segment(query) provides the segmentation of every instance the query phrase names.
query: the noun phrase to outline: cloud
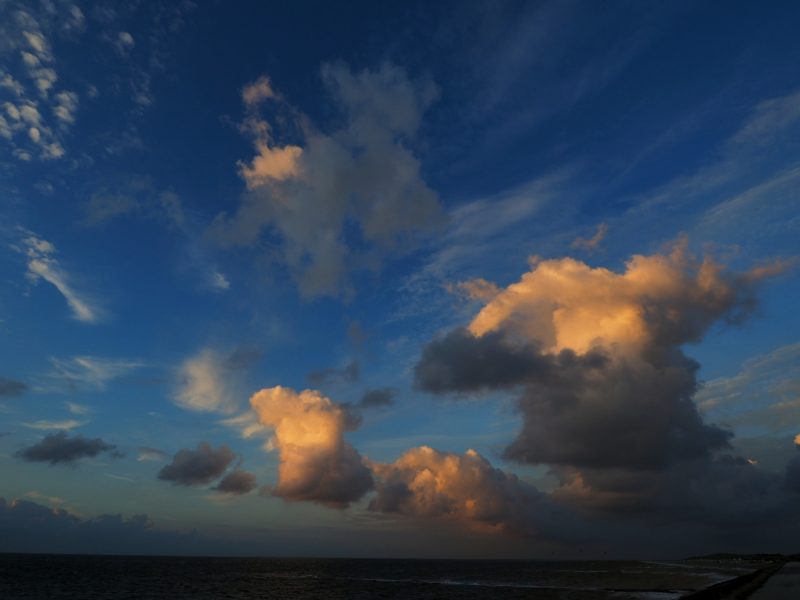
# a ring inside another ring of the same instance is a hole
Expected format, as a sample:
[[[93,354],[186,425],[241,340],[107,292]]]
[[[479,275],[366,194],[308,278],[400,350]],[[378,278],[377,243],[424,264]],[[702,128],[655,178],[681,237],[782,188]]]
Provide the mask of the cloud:
[[[56,69],[57,62],[53,54],[50,39],[60,23],[62,32],[79,30],[77,15],[63,5],[50,5],[46,11],[27,6],[4,12],[3,23],[0,27],[0,36],[3,40],[0,50],[5,68],[16,71],[17,78],[0,68],[0,86],[11,94],[3,105],[6,115],[0,118],[0,136],[7,140],[11,148],[11,155],[22,161],[59,159],[65,155],[62,141],[74,121],[80,100],[76,92],[59,87],[59,75]]]
[[[718,378],[704,382],[696,397],[699,406],[710,417],[730,423],[755,433],[772,432],[787,432],[800,415],[800,342],[776,348],[768,353],[750,358],[744,362],[739,372],[732,376]]]
[[[200,442],[196,450],[182,449],[175,454],[171,462],[160,470],[157,475],[158,479],[171,482],[176,485],[190,486],[208,484],[221,476],[235,459],[236,455],[231,449],[224,445],[215,450],[208,442]]]
[[[515,476],[493,467],[485,458],[471,449],[462,455],[438,451],[425,446],[409,450],[393,463],[383,464],[375,463],[371,464],[376,480],[377,495],[369,504],[370,510],[404,515],[417,518],[442,518],[456,520],[479,530],[500,532],[542,538],[567,538],[575,535],[576,519],[571,526],[567,520],[568,511],[558,507],[544,494]]]
[[[23,395],[28,389],[28,385],[23,382],[11,379],[0,377],[0,397],[11,397]]]
[[[84,425],[87,423],[78,421],[73,419],[57,421],[43,420],[23,423],[24,426],[29,428],[41,430],[70,430]]]
[[[233,413],[239,405],[237,372],[242,371],[252,366],[260,359],[262,353],[261,348],[242,346],[235,349],[227,356],[208,348],[202,350],[196,355],[186,360],[179,369],[179,386],[174,396],[175,401],[184,408],[199,412],[214,412],[226,414]]]
[[[71,310],[75,319],[87,323],[98,323],[104,316],[104,312],[94,302],[74,288],[70,281],[70,276],[65,272],[60,263],[55,257],[56,249],[53,244],[37,236],[31,232],[23,230],[25,236],[21,242],[21,247],[14,247],[27,258],[27,275],[29,280],[35,283],[41,279],[53,285],[63,296]]]
[[[61,432],[47,435],[43,440],[16,453],[17,457],[34,462],[48,462],[53,465],[61,463],[66,464],[72,464],[82,458],[92,458],[104,452],[114,453],[116,446],[109,444],[99,438],[89,439],[79,435],[69,437],[66,432]]]
[[[251,162],[238,165],[248,189],[236,214],[217,216],[208,234],[220,244],[254,246],[265,231],[275,232],[282,240],[283,257],[304,296],[337,295],[348,289],[349,271],[409,244],[416,233],[429,229],[441,220],[438,196],[422,179],[419,160],[411,150],[424,112],[437,95],[432,83],[413,83],[400,68],[386,64],[377,70],[354,73],[341,65],[325,65],[322,70],[323,85],[345,118],[341,129],[328,133],[320,132],[276,95],[265,76],[243,90],[243,97],[249,113],[242,128],[253,137],[257,154]],[[283,110],[301,135],[301,145],[276,143],[272,127],[253,111],[261,99],[276,100],[276,110]],[[354,224],[359,243],[353,243],[349,231]],[[367,248],[363,254],[355,248]]]
[[[118,54],[124,58],[129,56],[135,45],[135,41],[132,35],[129,32],[123,31],[118,33],[117,37],[113,42],[114,47]]]
[[[93,411],[90,407],[73,402],[66,401],[65,404],[68,410],[71,414],[78,415],[85,415],[90,413]]]
[[[360,366],[358,360],[353,360],[344,367],[339,369],[335,368],[328,368],[316,371],[310,372],[307,376],[308,381],[314,385],[320,385],[339,382],[352,383],[358,381],[360,373]]]
[[[55,371],[51,376],[65,381],[71,389],[77,389],[86,388],[101,391],[107,388],[110,382],[126,375],[130,372],[144,366],[143,362],[137,360],[123,359],[116,359],[88,356],[77,356],[66,359],[51,357],[50,361]]]
[[[213,489],[219,492],[234,495],[242,495],[251,492],[256,486],[256,478],[254,474],[238,469],[236,469],[225,476]]]
[[[275,99],[276,95],[272,88],[270,80],[267,76],[261,76],[254,82],[245,86],[242,91],[242,100],[247,107],[252,107],[261,102],[268,99]]]
[[[137,462],[150,462],[163,461],[168,458],[168,454],[158,449],[144,446],[140,446],[138,449],[138,453]]]
[[[706,458],[728,445],[731,433],[704,422],[692,399],[697,389],[697,363],[684,355],[679,346],[699,339],[716,320],[740,321],[754,308],[756,283],[764,276],[760,271],[733,274],[709,258],[699,261],[690,256],[683,241],[666,254],[633,257],[622,274],[570,259],[535,261],[528,273],[493,297],[471,321],[468,332],[457,330],[427,345],[415,370],[417,386],[437,393],[505,389],[520,386],[517,403],[523,418],[523,427],[504,455],[516,461],[596,468],[663,469],[678,461]]]
[[[357,405],[361,408],[373,408],[387,406],[393,404],[396,393],[392,388],[376,388],[365,391]]]
[[[19,553],[62,553],[95,554],[101,553],[152,554],[156,551],[187,554],[197,547],[198,537],[194,532],[187,534],[156,530],[155,525],[146,515],[136,515],[126,518],[120,515],[102,514],[93,518],[84,518],[61,508],[51,508],[38,503],[19,499],[8,501],[0,496],[0,551]]]
[[[600,223],[597,227],[594,235],[589,238],[577,237],[571,244],[571,248],[583,250],[588,252],[592,252],[598,248],[607,235],[608,229],[608,225],[605,223]]]
[[[279,451],[280,460],[277,485],[271,493],[288,501],[310,501],[333,507],[342,508],[362,497],[373,485],[372,477],[361,456],[344,438],[345,431],[353,426],[352,419],[345,409],[314,390],[295,391],[285,387],[278,386],[257,391],[249,401],[261,423],[274,430],[273,447]]]

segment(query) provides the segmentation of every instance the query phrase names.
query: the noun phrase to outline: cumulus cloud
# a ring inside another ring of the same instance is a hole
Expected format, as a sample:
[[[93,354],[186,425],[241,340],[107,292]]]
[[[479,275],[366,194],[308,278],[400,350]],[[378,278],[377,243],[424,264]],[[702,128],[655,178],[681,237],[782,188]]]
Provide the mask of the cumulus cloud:
[[[23,394],[27,391],[28,387],[26,383],[12,379],[0,377],[0,397],[10,397],[19,396]]]
[[[358,360],[353,360],[345,366],[341,368],[328,368],[310,372],[307,376],[308,381],[314,385],[320,385],[339,382],[352,383],[358,381],[360,374],[360,366]]]
[[[422,179],[419,161],[411,149],[424,112],[437,95],[435,85],[412,82],[403,70],[387,64],[377,70],[354,73],[342,65],[325,65],[322,70],[323,84],[345,117],[343,127],[327,134],[314,129],[307,120],[280,99],[265,76],[243,89],[243,99],[249,111],[243,127],[253,137],[256,155],[250,163],[240,163],[239,169],[248,189],[236,214],[217,216],[209,234],[224,245],[254,245],[265,230],[275,232],[283,239],[283,255],[304,296],[338,295],[347,287],[349,265],[367,264],[366,256],[359,256],[354,247],[368,245],[371,258],[397,248],[417,232],[430,228],[441,218],[438,196]],[[301,143],[278,144],[271,126],[254,112],[256,105],[267,99],[274,100],[277,110],[285,110],[302,136]],[[357,226],[360,244],[352,244],[351,223]]]
[[[563,539],[576,535],[567,519],[568,511],[557,506],[544,494],[515,476],[493,467],[485,458],[471,449],[462,455],[438,451],[425,446],[409,450],[393,463],[371,465],[376,478],[377,496],[369,503],[370,510],[404,515],[419,518],[443,518],[456,520],[479,530],[494,531],[546,538],[556,537]]]
[[[54,286],[64,298],[72,312],[75,319],[88,323],[95,323],[101,320],[104,315],[102,309],[72,285],[71,279],[55,256],[57,252],[54,245],[29,231],[22,230],[24,235],[19,246],[13,246],[17,251],[25,256],[27,261],[27,278],[34,283],[43,280]]]
[[[219,492],[234,495],[243,495],[252,491],[256,486],[256,478],[254,474],[240,469],[236,469],[225,476],[213,489]]]
[[[754,307],[754,288],[762,272],[731,273],[709,258],[699,261],[691,256],[682,240],[670,253],[633,257],[622,274],[590,266],[572,259],[533,261],[531,271],[493,297],[474,318],[465,332],[457,330],[427,345],[415,370],[417,386],[436,393],[501,389],[519,386],[518,406],[523,418],[522,430],[505,451],[506,457],[523,462],[598,468],[662,469],[677,461],[706,458],[728,445],[731,433],[703,422],[693,399],[698,387],[696,362],[684,355],[679,346],[700,339],[715,320],[740,320]]]
[[[115,455],[116,446],[110,444],[99,438],[91,439],[78,435],[71,437],[65,431],[48,435],[39,442],[17,452],[15,456],[33,462],[48,462],[53,465],[61,463],[66,464],[72,464],[82,458],[92,458],[104,452],[109,452]]]
[[[135,45],[135,41],[132,35],[129,32],[123,31],[118,33],[113,42],[114,47],[118,54],[123,57],[128,57]]]
[[[158,479],[171,482],[176,485],[190,486],[207,484],[219,478],[236,458],[236,454],[224,444],[215,450],[208,442],[201,442],[195,450],[187,449],[182,449],[177,452],[170,463],[162,468],[158,473]]]
[[[341,509],[362,496],[373,487],[372,477],[360,454],[344,439],[344,432],[353,426],[352,418],[344,408],[314,390],[295,391],[285,387],[277,386],[260,390],[251,397],[250,402],[261,423],[274,431],[272,446],[279,451],[280,460],[277,485],[272,491],[273,495],[292,501],[310,501]]]

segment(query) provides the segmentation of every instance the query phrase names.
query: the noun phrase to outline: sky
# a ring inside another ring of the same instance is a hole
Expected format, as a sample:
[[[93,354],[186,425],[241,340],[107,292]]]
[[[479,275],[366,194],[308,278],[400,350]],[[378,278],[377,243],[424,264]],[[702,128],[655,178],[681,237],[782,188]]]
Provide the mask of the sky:
[[[102,2],[0,1],[0,551],[449,558],[674,557],[711,552],[795,552],[800,526],[800,191],[800,7],[794,2],[456,2]]]

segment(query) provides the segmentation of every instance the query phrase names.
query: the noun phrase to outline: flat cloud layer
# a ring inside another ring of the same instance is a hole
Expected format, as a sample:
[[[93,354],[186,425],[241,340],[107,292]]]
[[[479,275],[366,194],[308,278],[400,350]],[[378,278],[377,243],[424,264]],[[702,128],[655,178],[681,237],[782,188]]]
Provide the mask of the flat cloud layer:
[[[253,245],[267,229],[278,233],[283,241],[283,255],[304,296],[337,295],[347,286],[348,270],[360,260],[347,236],[348,222],[358,225],[360,241],[370,246],[372,255],[398,248],[404,238],[429,228],[442,218],[438,196],[422,179],[419,161],[410,149],[420,125],[422,114],[438,94],[434,85],[413,83],[402,69],[387,64],[375,71],[352,72],[342,65],[326,65],[321,72],[324,86],[344,115],[343,127],[328,134],[316,131],[274,92],[266,76],[244,89],[243,96],[249,113],[243,128],[253,137],[257,154],[250,163],[240,164],[240,173],[249,189],[235,215],[218,215],[209,231],[212,238],[225,245]],[[302,146],[275,144],[272,127],[254,112],[260,102],[268,101],[286,110],[302,132]]]
[[[358,499],[374,486],[370,471],[357,451],[343,439],[345,431],[352,426],[352,419],[345,409],[314,390],[295,391],[289,388],[277,386],[260,390],[251,397],[250,402],[261,423],[274,430],[273,444],[280,456],[278,484],[272,493],[289,501],[310,501],[329,506],[341,508]]]

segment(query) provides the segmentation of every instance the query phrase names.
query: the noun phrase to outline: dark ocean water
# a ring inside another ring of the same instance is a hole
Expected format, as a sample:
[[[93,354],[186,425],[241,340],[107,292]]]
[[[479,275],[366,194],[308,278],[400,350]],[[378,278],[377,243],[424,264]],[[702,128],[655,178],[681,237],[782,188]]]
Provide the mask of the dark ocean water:
[[[230,558],[119,557],[0,554],[0,596],[1,600],[48,599],[112,600],[133,599],[251,600],[362,599],[567,599],[571,600],[628,599],[671,600],[688,591],[739,575],[751,569],[746,565],[691,561],[671,562],[601,561],[500,561]]]

